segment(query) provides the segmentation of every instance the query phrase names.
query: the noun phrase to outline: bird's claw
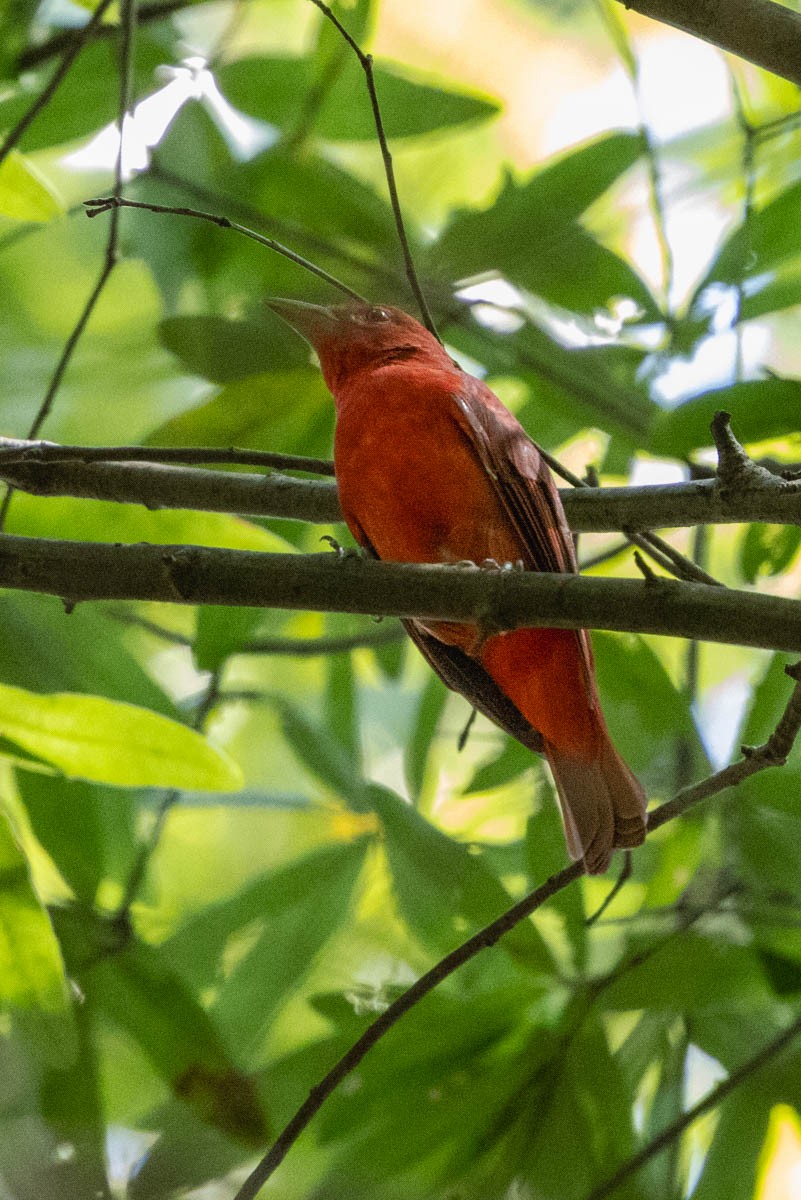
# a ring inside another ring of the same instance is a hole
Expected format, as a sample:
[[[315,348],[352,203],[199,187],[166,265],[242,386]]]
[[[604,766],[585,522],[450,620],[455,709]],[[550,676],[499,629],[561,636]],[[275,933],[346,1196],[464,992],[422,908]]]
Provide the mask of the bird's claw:
[[[498,572],[508,572],[510,571],[521,572],[525,570],[525,566],[522,559],[515,560],[514,562],[506,561],[502,563],[493,558],[486,558],[477,563],[472,560],[461,560],[453,564],[456,567],[467,569],[474,569]]]
[[[336,557],[340,560],[344,560],[350,558],[359,558],[362,556],[359,547],[344,547],[337,539],[330,535],[322,535],[320,540],[328,543]]]

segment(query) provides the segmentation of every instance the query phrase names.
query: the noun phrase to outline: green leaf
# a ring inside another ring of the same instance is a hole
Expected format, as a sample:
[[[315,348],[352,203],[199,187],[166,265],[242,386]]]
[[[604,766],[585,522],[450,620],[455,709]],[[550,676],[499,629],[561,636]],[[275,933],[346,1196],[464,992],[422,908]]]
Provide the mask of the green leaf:
[[[262,623],[264,615],[260,609],[228,606],[205,605],[198,608],[195,640],[192,649],[196,665],[200,671],[219,671],[230,656],[238,652],[252,637],[258,626]]]
[[[64,206],[54,190],[33,164],[13,149],[0,166],[0,215],[19,221],[30,222],[46,222],[64,213]]]
[[[744,300],[740,315],[741,319],[749,319],[792,300],[791,296],[780,298],[776,292],[769,306],[760,295],[767,290],[774,291],[777,285],[776,274],[788,261],[799,259],[799,249],[796,241],[787,234],[801,219],[801,183],[796,183],[762,206],[751,211],[746,222],[737,226],[726,238],[694,295],[689,312],[691,319],[705,320],[716,297],[709,291],[717,285],[743,285]],[[799,267],[794,264],[796,275]]]
[[[25,132],[21,145],[23,150],[32,151],[59,145],[96,132],[117,118],[119,104],[116,89],[108,83],[115,78],[119,66],[114,39],[97,39],[86,44],[59,87],[54,101],[43,108]],[[18,88],[14,94],[0,102],[0,129],[12,129],[39,96],[52,75],[54,68],[51,60],[36,73],[34,86],[25,90]],[[164,47],[144,29],[138,31],[136,61],[136,90],[140,93],[154,90],[154,73],[164,61]]]
[[[777,652],[769,658],[763,675],[755,684],[752,694],[751,702],[738,737],[739,742],[754,746],[762,744],[767,741],[774,731],[791,696],[794,684],[784,668],[794,661],[794,656]]]
[[[64,1014],[67,1010],[67,988],[60,951],[49,919],[33,888],[26,860],[13,834],[6,816],[0,811],[0,1009],[35,1009],[45,1016]]]
[[[710,1005],[742,1005],[757,1000],[764,995],[765,986],[757,956],[751,948],[687,932],[667,938],[651,952],[646,952],[643,961],[624,970],[601,994],[600,1001],[606,1008],[624,1010],[664,1008],[674,1012],[690,1014],[696,1009],[702,1011]]]
[[[273,696],[272,700],[281,722],[284,736],[301,764],[327,788],[336,793],[351,808],[361,811],[365,806],[365,781],[362,776],[358,759],[327,729],[310,721],[302,710],[280,696]]]
[[[632,634],[616,635],[593,633],[592,641],[596,663],[596,670],[604,713],[614,742],[625,760],[640,778],[647,790],[664,796],[675,769],[677,740],[684,743],[698,772],[705,770],[709,763],[687,703],[673,684],[659,658],[643,638]]]
[[[482,858],[431,825],[413,808],[387,789],[371,784],[368,796],[382,823],[395,895],[402,915],[415,935],[436,952],[450,950],[471,932],[498,917],[512,904],[512,898]],[[536,972],[552,970],[551,955],[532,922],[524,921],[515,927],[500,943],[511,955]]]
[[[736,804],[728,804],[725,809],[726,843],[742,877],[758,893],[783,892],[793,895],[801,888],[801,862],[797,850],[801,836],[801,819],[796,800],[801,774],[797,766],[793,770],[789,765],[778,772],[765,772],[748,779],[738,787]]]
[[[287,327],[282,329],[273,321],[237,320],[211,315],[171,317],[161,322],[159,332],[162,344],[178,357],[187,371],[218,383],[241,379],[277,368],[301,367],[308,362],[308,351],[301,339]]]
[[[8,741],[42,758],[52,768],[67,775],[119,786],[189,788],[213,791],[232,791],[242,784],[238,767],[221,751],[212,747],[200,734],[152,711],[101,697],[66,693],[41,695],[0,684],[0,728]]]
[[[239,1070],[228,1054],[216,1026],[179,979],[163,950],[137,943],[110,957],[96,957],[93,964],[79,972],[80,983],[88,998],[131,1036],[176,1096],[190,1106],[201,1119],[249,1145],[261,1148],[267,1137],[265,1119],[251,1078]]]
[[[772,989],[777,996],[782,998],[798,995],[801,991],[801,963],[785,956],[763,949],[758,951],[759,960]]]
[[[236,1046],[241,1053],[259,1044],[280,1006],[299,988],[314,966],[317,955],[350,914],[354,891],[362,870],[369,840],[361,839],[351,843],[328,846],[245,887],[235,898],[201,914],[186,930],[185,948],[191,953],[207,953],[227,924],[226,949],[236,949],[238,936],[253,944],[239,957],[220,988],[212,1013],[230,1044]]]
[[[429,756],[437,727],[448,697],[448,692],[437,676],[430,676],[421,692],[412,728],[405,742],[404,755],[404,773],[409,793],[416,798],[420,796],[424,784]]]
[[[147,444],[190,446],[239,446],[244,448],[292,451],[297,449],[306,454],[327,453],[330,448],[334,417],[333,403],[318,370],[306,368],[257,376],[228,384],[211,400],[168,421],[150,435]]]
[[[557,1197],[561,1200],[582,1200],[634,1151],[634,1138],[631,1103],[620,1066],[610,1052],[604,1028],[598,1015],[590,1014],[566,1040],[566,1045],[540,1081],[541,1102],[521,1115],[520,1124],[530,1132],[522,1152],[524,1174],[531,1188],[541,1195]],[[618,1191],[620,1200],[632,1200],[643,1193],[633,1184]]]
[[[801,544],[801,527],[786,525],[767,525],[754,523],[748,527],[740,547],[740,570],[745,582],[754,585],[760,576],[776,576],[786,570],[795,557]]]
[[[362,769],[362,758],[359,719],[358,692],[350,654],[336,654],[328,657],[326,668],[327,675],[324,702],[326,726],[331,735],[347,752],[361,775]]]
[[[724,410],[732,414],[732,427],[738,439],[744,443],[785,436],[801,427],[801,381],[776,377],[741,383],[703,393],[684,401],[673,410],[660,412],[654,423],[648,448],[655,454],[685,458],[691,451],[714,444],[709,428],[716,411]]]
[[[531,751],[509,736],[504,741],[502,750],[494,758],[478,767],[463,790],[467,793],[482,792],[502,786],[517,778],[526,771],[531,769],[534,761]]]
[[[770,1100],[762,1095],[759,1076],[754,1082],[746,1081],[727,1097],[725,1104],[719,1110],[719,1117],[700,1178],[692,1193],[695,1200],[752,1200],[757,1193],[757,1170],[768,1126]]]
[[[105,788],[80,781],[57,778],[34,771],[18,771],[17,787],[37,839],[50,855],[61,874],[76,895],[91,905],[96,899],[98,886],[106,878],[123,883],[131,866],[137,846],[137,806],[132,796],[117,788]]]
[[[508,177],[501,193],[489,210],[458,212],[430,252],[437,271],[457,280],[499,270],[506,278],[560,306],[589,314],[621,295],[635,299],[649,319],[658,319],[658,308],[649,291],[632,267],[599,242],[577,222],[581,213],[641,156],[643,145],[639,135],[618,133],[580,147],[521,184]]]
[[[54,498],[29,496],[17,491],[8,524],[15,533],[33,537],[73,536],[79,529],[82,541],[110,541],[122,543],[147,542],[166,545],[189,543],[199,545],[277,553],[291,551],[292,547],[280,536],[253,523],[229,514],[175,509],[147,510],[143,504],[127,504],[68,497]],[[100,659],[107,650],[92,656]]]
[[[7,1083],[0,1118],[0,1171],[7,1194],[17,1200],[88,1200],[112,1200],[105,1169],[105,1126],[99,1100],[95,1050],[91,1040],[91,1018],[84,1006],[74,1004],[69,1016],[77,1035],[62,1063],[39,1063],[46,1040],[53,1037],[53,1029],[29,1029],[29,1019],[15,1019],[12,1029],[0,1039],[0,1077]]]
[[[453,89],[434,87],[400,73],[397,68],[376,65],[374,75],[386,134],[389,139],[422,135],[432,131],[486,119],[498,113],[498,105],[490,100]],[[283,129],[292,129],[297,121],[299,100],[312,84],[314,77],[314,64],[298,58],[250,58],[227,64],[219,72],[220,87],[235,107]],[[345,59],[341,69],[323,97],[315,116],[313,131],[324,139],[336,141],[373,141],[376,133],[363,73],[356,63]]]
[[[4,683],[45,691],[88,691],[102,694],[111,699],[124,700],[172,716],[177,715],[174,705],[133,657],[126,646],[126,632],[120,623],[104,615],[95,605],[81,604],[68,614],[59,598],[7,591],[0,595],[0,677]]]
[[[286,222],[294,230],[311,232],[315,237],[309,248],[316,263],[321,260],[336,273],[341,270],[343,247],[358,247],[369,263],[400,262],[400,255],[392,210],[382,195],[348,171],[308,149],[301,155],[293,154],[279,145],[239,167],[226,166],[227,184],[249,198],[250,203],[260,211],[269,213],[272,220]],[[309,283],[309,277],[292,267],[293,295]],[[413,228],[410,232],[414,249],[415,243]],[[328,251],[320,239],[331,244]],[[316,292],[306,298],[313,299],[320,294]]]

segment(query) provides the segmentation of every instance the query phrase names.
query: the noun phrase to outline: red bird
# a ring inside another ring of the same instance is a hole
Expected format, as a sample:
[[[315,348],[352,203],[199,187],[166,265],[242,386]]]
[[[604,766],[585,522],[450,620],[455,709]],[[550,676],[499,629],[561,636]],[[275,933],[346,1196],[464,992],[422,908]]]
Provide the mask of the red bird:
[[[456,367],[441,344],[413,318],[394,308],[356,303],[327,307],[277,299],[268,305],[313,345],[336,404],[335,464],[341,507],[350,530],[361,546],[380,559],[424,563],[484,562],[517,563],[532,571],[576,572],[574,545],[554,482],[535,443],[486,385]],[[523,744],[547,756],[561,803],[569,853],[592,873],[606,871],[614,848],[639,846],[645,835],[644,791],[612,744],[600,707],[587,632],[527,627],[491,636],[468,624],[405,622],[409,634],[442,680]]]

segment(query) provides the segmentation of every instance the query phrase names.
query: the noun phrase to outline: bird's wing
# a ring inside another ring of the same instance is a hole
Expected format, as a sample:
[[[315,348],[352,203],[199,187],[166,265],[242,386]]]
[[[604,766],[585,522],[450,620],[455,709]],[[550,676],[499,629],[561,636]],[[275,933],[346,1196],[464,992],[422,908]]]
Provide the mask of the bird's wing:
[[[454,415],[461,432],[468,440],[487,473],[501,503],[527,552],[522,563],[527,570],[576,573],[578,569],[574,543],[552,475],[539,449],[520,424],[484,383],[466,375],[454,397]],[[589,696],[595,696],[592,649],[587,631],[579,630],[577,634],[582,650],[582,659]]]
[[[462,386],[455,396],[455,417],[461,431],[468,440],[487,473],[504,508],[528,553],[523,564],[528,569],[551,572],[576,572],[577,566],[573,541],[552,476],[538,448],[515,418],[482,382],[466,375]]]
[[[467,697],[472,706],[518,741],[536,753],[542,753],[544,749],[543,737],[532,726],[479,662],[472,658],[456,647],[439,640],[413,620],[403,620],[406,631],[434,670],[447,687]]]
[[[435,672],[448,688],[465,696],[476,709],[521,743],[537,753],[543,753],[543,739],[481,665],[456,647],[440,641],[413,620],[403,620],[403,624],[408,634]],[[362,527],[353,520],[349,528],[366,553],[375,558],[379,558]]]

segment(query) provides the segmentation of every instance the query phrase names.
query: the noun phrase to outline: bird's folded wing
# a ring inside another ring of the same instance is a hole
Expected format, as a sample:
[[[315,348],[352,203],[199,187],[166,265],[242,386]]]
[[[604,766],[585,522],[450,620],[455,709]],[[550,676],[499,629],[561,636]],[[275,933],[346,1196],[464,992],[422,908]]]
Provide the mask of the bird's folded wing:
[[[411,619],[402,622],[409,635],[435,672],[449,688],[466,696],[472,706],[534,752],[542,753],[544,748],[542,736],[531,725],[478,661],[472,658],[456,647],[441,641]]]

